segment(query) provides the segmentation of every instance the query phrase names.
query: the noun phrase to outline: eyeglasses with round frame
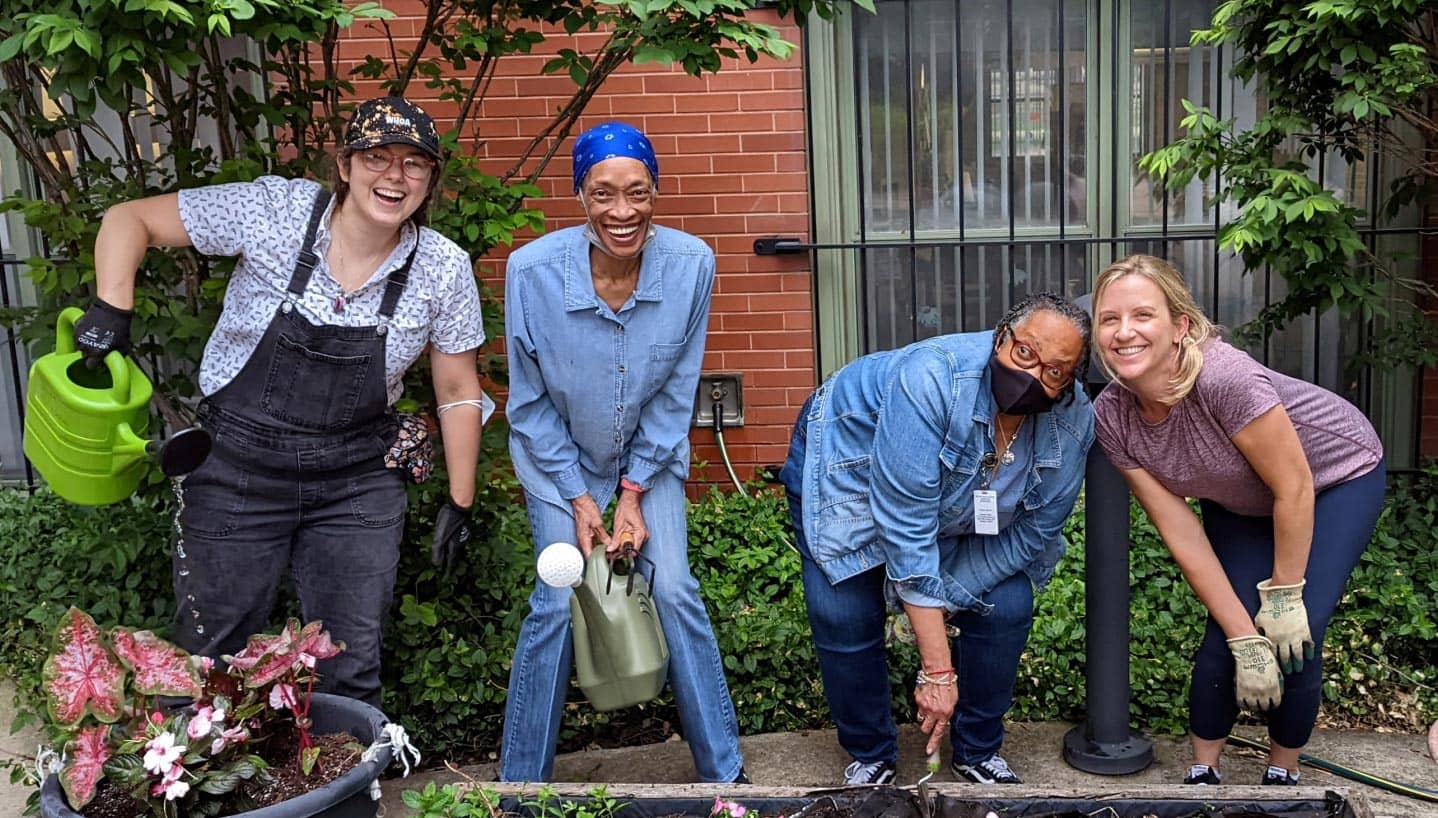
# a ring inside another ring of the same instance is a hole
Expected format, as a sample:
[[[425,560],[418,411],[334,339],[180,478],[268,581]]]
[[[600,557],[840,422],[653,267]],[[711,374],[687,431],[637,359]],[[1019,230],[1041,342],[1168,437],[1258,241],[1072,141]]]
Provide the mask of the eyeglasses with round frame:
[[[412,155],[400,156],[392,152],[374,149],[359,152],[361,163],[368,171],[378,174],[384,173],[392,166],[396,159],[400,161],[402,173],[406,178],[416,181],[427,181],[434,172],[437,165],[428,158]]]
[[[1039,379],[1045,386],[1056,391],[1064,389],[1074,380],[1075,368],[1066,369],[1043,361],[1038,355],[1031,344],[1018,338],[1010,327],[1006,332],[1010,341],[1008,357],[1015,366],[1026,371],[1039,370]]]

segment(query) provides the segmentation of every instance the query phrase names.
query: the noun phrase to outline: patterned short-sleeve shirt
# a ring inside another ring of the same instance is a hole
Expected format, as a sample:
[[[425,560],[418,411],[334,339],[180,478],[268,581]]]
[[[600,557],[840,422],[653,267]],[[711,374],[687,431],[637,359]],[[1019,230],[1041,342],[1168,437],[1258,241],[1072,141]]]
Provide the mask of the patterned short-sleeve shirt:
[[[237,375],[254,352],[276,312],[285,299],[319,185],[313,181],[266,176],[252,182],[232,183],[182,190],[179,195],[179,211],[186,232],[199,253],[240,257],[228,286],[219,323],[207,343],[201,364],[200,385],[203,394],[213,394]],[[386,338],[387,397],[392,404],[402,392],[402,375],[429,343],[449,354],[476,348],[485,341],[477,285],[469,257],[453,242],[430,229],[405,225],[397,247],[360,290],[346,294],[330,272],[326,258],[330,240],[329,225],[335,205],[332,201],[320,224],[313,248],[320,260],[295,307],[311,323],[340,326],[368,326],[380,323],[378,314],[388,275],[401,266],[417,240],[419,244],[407,285],[393,313]]]

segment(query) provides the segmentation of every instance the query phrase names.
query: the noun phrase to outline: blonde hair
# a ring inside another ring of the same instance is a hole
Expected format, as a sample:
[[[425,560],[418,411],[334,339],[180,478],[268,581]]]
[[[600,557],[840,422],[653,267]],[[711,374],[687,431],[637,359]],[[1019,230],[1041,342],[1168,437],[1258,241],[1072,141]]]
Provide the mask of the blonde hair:
[[[1187,333],[1181,340],[1177,358],[1177,372],[1170,381],[1168,394],[1159,399],[1167,405],[1174,405],[1192,391],[1203,365],[1203,348],[1210,339],[1219,337],[1218,327],[1202,312],[1177,269],[1165,260],[1150,255],[1134,254],[1112,263],[1096,278],[1092,300],[1096,325],[1098,320],[1100,302],[1107,288],[1116,281],[1128,275],[1138,275],[1154,283],[1164,295],[1171,320],[1177,325],[1181,316],[1188,319]],[[1121,382],[1100,353],[1099,362],[1106,374],[1113,380]]]

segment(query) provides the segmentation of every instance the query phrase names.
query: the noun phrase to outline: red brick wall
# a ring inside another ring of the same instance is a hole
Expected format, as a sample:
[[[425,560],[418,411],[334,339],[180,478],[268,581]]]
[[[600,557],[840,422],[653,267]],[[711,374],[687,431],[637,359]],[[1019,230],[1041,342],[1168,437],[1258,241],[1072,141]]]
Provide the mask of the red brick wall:
[[[547,197],[530,203],[545,210],[549,230],[579,223],[584,216],[572,192],[571,137],[590,126],[613,119],[631,123],[649,135],[659,156],[661,179],[655,221],[702,237],[717,253],[717,272],[704,371],[741,372],[746,426],[725,431],[728,450],[741,479],[749,479],[756,466],[782,463],[796,410],[815,383],[811,272],[807,255],[758,257],[752,253],[753,238],[768,234],[809,235],[809,213],[803,79],[799,29],[760,11],[754,19],[778,25],[796,50],[788,61],[725,60],[721,72],[701,78],[653,66],[626,66],[609,79],[539,182]],[[540,68],[555,51],[574,44],[560,32],[542,45],[542,53],[507,57],[488,92],[478,122],[478,140],[465,146],[485,160],[485,169],[496,174],[509,166],[569,95],[572,85],[566,77],[540,76]],[[694,458],[707,463],[693,474],[697,482],[728,482],[712,432],[694,430]],[[358,27],[342,45],[344,55],[387,54],[378,28]],[[383,4],[401,16],[389,25],[398,34],[416,34],[419,0],[387,0]],[[507,248],[499,248],[481,260],[481,273],[499,294]],[[455,115],[454,107],[439,104],[418,83],[408,92],[443,123]],[[580,47],[594,42],[598,34],[579,34]],[[377,93],[375,85],[357,89],[362,97]]]

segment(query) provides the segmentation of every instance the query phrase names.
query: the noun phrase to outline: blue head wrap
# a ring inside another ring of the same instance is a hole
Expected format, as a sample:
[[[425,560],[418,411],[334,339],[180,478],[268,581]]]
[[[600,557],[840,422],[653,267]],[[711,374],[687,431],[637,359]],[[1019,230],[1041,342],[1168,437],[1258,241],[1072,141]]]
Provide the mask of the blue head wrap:
[[[618,157],[632,158],[643,162],[649,171],[654,185],[658,189],[659,170],[656,155],[650,142],[644,134],[632,126],[621,122],[609,122],[594,127],[582,133],[575,141],[573,164],[574,193],[579,193],[584,179],[593,166],[607,159]]]

